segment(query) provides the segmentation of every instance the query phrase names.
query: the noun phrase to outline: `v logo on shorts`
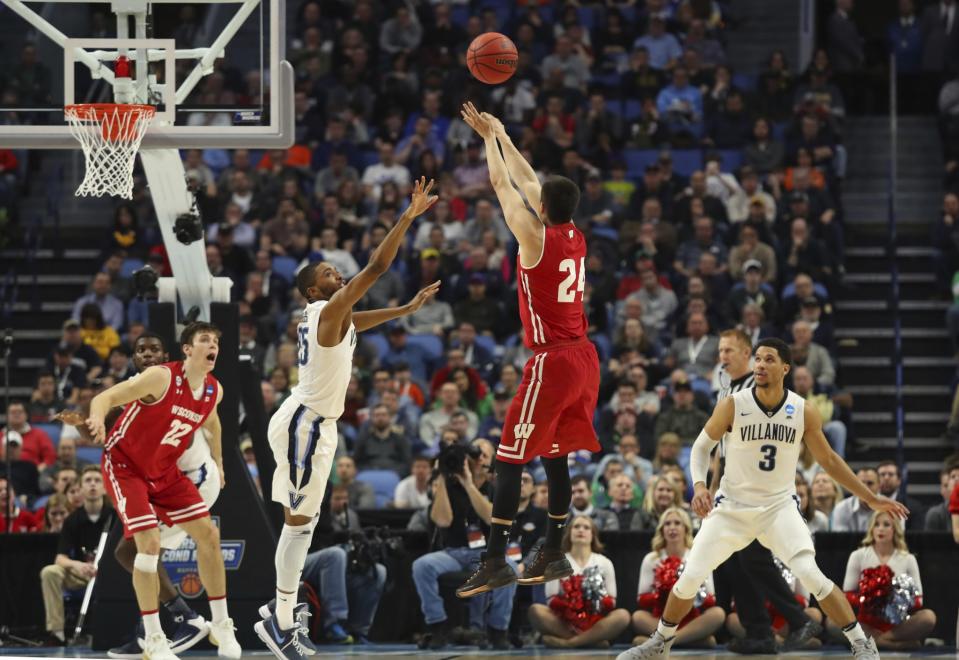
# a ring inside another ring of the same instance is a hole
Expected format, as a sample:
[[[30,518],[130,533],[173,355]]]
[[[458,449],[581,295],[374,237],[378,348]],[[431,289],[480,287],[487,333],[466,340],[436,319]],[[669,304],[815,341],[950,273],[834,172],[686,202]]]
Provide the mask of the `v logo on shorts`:
[[[302,502],[305,496],[294,491],[289,491],[290,507],[291,510],[295,510]]]

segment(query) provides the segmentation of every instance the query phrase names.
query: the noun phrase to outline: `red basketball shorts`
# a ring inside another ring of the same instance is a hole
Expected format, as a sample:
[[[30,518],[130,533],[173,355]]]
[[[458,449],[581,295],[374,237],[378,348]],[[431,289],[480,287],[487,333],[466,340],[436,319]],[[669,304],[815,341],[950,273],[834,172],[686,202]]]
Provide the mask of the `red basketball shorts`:
[[[124,536],[130,539],[135,533],[158,527],[160,520],[169,526],[194,520],[209,515],[208,507],[193,482],[176,468],[157,480],[147,480],[123,461],[123,456],[109,451],[104,456],[101,468],[106,489],[124,525]]]
[[[593,418],[597,402],[600,379],[598,355],[593,345],[585,338],[568,342],[559,342],[543,349],[528,360],[524,368],[523,379],[507,412],[497,455],[498,460],[513,463],[526,463],[538,456],[559,457],[577,450],[599,451],[600,447],[593,426]]]

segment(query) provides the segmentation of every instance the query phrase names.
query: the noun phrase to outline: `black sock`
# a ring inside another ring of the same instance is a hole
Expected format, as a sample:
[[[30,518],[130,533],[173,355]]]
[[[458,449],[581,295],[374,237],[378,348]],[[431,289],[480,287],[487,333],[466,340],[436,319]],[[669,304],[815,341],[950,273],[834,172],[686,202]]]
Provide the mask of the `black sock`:
[[[564,516],[562,519],[554,518],[551,514],[547,519],[547,528],[544,545],[544,549],[559,549],[566,527],[568,516]]]
[[[492,559],[499,558],[505,558],[506,548],[509,539],[509,535],[512,523],[507,524],[492,522],[490,526],[489,542],[487,552],[487,557]]]

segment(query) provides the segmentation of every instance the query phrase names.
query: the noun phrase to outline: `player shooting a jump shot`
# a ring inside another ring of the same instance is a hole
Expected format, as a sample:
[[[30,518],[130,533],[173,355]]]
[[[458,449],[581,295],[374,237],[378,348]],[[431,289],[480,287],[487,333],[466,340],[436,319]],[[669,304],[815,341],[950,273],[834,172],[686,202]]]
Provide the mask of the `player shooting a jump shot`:
[[[532,167],[516,149],[499,120],[467,103],[462,107],[463,120],[484,139],[490,178],[509,228],[519,243],[517,270],[519,306],[525,345],[534,352],[524,368],[522,381],[507,412],[495,462],[496,488],[492,507],[488,553],[476,572],[456,592],[462,599],[514,583],[533,585],[570,576],[574,572],[560,546],[570,507],[571,487],[566,454],[580,450],[599,451],[599,446],[592,422],[599,390],[599,363],[596,349],[586,337],[588,325],[582,302],[585,280],[586,239],[571,221],[581,196],[577,185],[565,177],[551,177],[541,185]],[[519,502],[523,466],[540,456],[548,479],[548,526],[544,544],[519,578],[504,556]]]
[[[803,442],[826,472],[873,510],[904,518],[910,513],[901,503],[872,493],[855,475],[842,458],[831,449],[823,433],[821,416],[814,406],[805,406],[805,399],[782,386],[791,365],[791,349],[781,339],[762,339],[754,349],[754,387],[742,390],[721,400],[691,449],[690,465],[695,492],[691,507],[704,521],[685,562],[685,569],[672,590],[655,633],[646,642],[619,655],[617,660],[666,659],[680,623],[686,616],[705,577],[731,555],[757,539],[785,563],[819,603],[826,615],[843,629],[856,659],[868,660],[880,658],[874,640],[866,637],[842,591],[818,569],[812,537],[801,514],[795,488],[795,473]],[[706,485],[710,453],[726,433],[725,472],[714,501]]]

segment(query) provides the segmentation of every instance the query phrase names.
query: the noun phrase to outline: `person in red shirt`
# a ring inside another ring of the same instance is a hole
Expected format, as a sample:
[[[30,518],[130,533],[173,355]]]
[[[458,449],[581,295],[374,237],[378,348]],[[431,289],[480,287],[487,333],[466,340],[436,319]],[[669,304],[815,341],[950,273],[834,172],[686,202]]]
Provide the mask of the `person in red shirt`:
[[[5,476],[0,476],[0,533],[26,533],[39,531],[42,521],[42,517],[38,520],[36,516],[30,512],[20,508],[17,502],[13,486],[9,484]],[[8,530],[8,523],[11,519],[12,523]],[[11,513],[10,506],[12,501],[13,508]]]
[[[588,324],[583,305],[587,248],[585,237],[572,221],[581,193],[574,180],[554,175],[541,185],[534,170],[515,147],[498,119],[486,113],[480,114],[471,103],[463,105],[463,120],[484,139],[491,181],[503,210],[503,218],[520,245],[517,260],[518,303],[525,345],[534,353],[524,368],[523,379],[506,414],[495,463],[496,487],[491,513],[488,552],[477,570],[457,591],[458,597],[467,598],[513,584],[533,585],[573,575],[573,568],[560,547],[569,512],[572,491],[566,454],[583,450],[597,452],[600,448],[592,422],[598,396],[600,373],[598,353],[586,336]],[[505,556],[507,540],[518,510],[523,465],[540,457],[548,482],[548,522],[545,542],[518,578]]]
[[[36,464],[38,471],[42,471],[57,460],[57,452],[48,434],[40,428],[31,427],[27,421],[27,410],[25,404],[19,401],[13,401],[7,407],[7,428],[20,434],[22,441],[22,451],[20,459]],[[5,445],[6,433],[4,433],[0,441]]]
[[[86,424],[95,442],[105,444],[102,470],[107,491],[122,521],[126,538],[132,537],[138,550],[134,562],[133,584],[145,628],[144,656],[156,660],[176,660],[160,625],[158,567],[161,544],[159,522],[180,527],[194,539],[201,582],[207,591],[212,617],[209,637],[218,647],[219,657],[239,658],[242,651],[235,638],[234,625],[227,612],[225,571],[218,530],[211,521],[208,508],[193,482],[178,468],[177,461],[188,447],[195,432],[201,427],[205,429],[212,456],[225,483],[222,464],[221,427],[216,408],[222,399],[221,384],[211,375],[218,354],[220,331],[210,323],[196,322],[183,329],[180,341],[185,360],[149,367],[138,376],[111,387],[92,399]],[[116,406],[126,406],[107,437],[104,418]]]
[[[954,539],[956,543],[959,543],[959,483],[957,483],[952,492],[949,501],[948,508],[951,515],[952,529]],[[957,638],[959,638],[959,632],[957,632]]]

